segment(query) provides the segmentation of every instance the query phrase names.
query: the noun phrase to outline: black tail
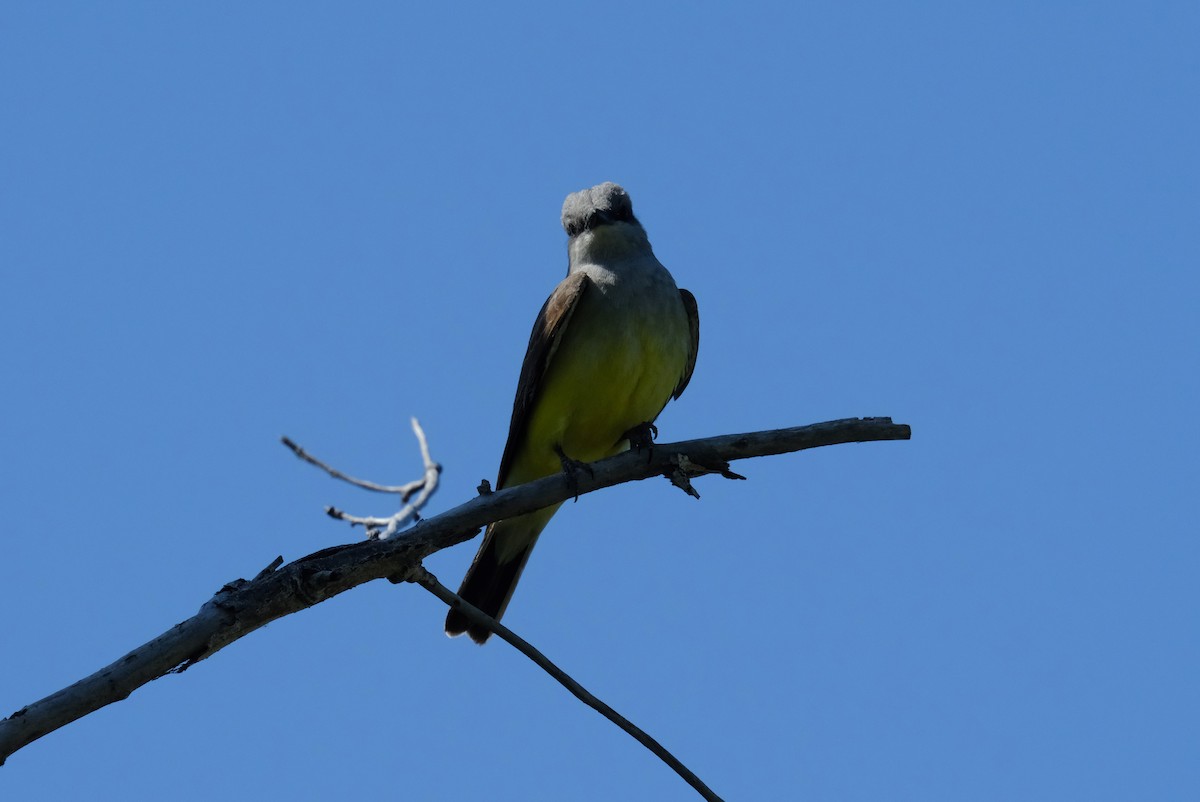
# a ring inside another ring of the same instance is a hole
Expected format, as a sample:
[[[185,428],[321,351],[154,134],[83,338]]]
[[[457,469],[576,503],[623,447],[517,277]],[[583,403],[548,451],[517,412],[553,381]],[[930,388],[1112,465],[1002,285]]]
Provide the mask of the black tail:
[[[493,525],[486,534],[485,540],[467,573],[458,592],[458,596],[498,621],[503,614],[514,591],[521,574],[536,541],[536,535],[519,552],[500,563],[497,541],[503,534],[511,537],[517,533],[495,532],[497,525]],[[491,633],[486,628],[470,622],[464,614],[457,610],[451,609],[446,618],[445,631],[451,637],[466,633],[475,643],[484,644]]]

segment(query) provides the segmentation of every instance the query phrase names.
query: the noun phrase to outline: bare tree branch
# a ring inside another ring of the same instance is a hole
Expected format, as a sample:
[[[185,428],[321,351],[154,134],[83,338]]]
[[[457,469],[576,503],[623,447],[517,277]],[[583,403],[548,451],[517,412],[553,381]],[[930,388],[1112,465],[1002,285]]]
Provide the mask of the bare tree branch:
[[[629,452],[592,464],[593,473],[576,474],[573,481],[560,474],[479,497],[435,517],[418,522],[399,536],[331,547],[299,559],[276,570],[264,570],[252,580],[239,579],[225,585],[192,617],[91,675],[0,720],[0,762],[25,745],[104,706],[123,699],[148,682],[171,673],[179,673],[267,623],[309,607],[366,582],[382,578],[404,582],[427,555],[471,539],[486,523],[518,515],[616,484],[661,475],[685,478],[707,472],[729,473],[726,461],[791,452],[841,443],[909,439],[910,428],[883,418],[841,420],[787,429],[728,435],[654,446],[650,452]]]
[[[451,607],[462,612],[474,623],[480,624],[507,642],[548,673],[578,699],[611,721],[657,756],[698,792],[707,802],[723,802],[720,798],[688,768],[656,740],[590,692],[525,640],[442,585],[435,576],[421,566],[415,566],[408,580],[420,585]]]

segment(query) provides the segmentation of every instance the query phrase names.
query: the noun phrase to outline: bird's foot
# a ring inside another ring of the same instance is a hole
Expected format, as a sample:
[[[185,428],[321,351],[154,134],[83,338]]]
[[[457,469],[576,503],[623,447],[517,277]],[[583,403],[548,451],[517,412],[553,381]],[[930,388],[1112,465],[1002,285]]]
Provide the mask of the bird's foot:
[[[594,479],[594,472],[590,464],[569,458],[559,445],[555,445],[554,449],[559,458],[570,489],[574,497],[574,501],[578,501],[579,494],[578,490],[578,473],[585,471]]]
[[[646,450],[648,454],[648,461],[653,458],[653,442],[658,434],[657,426],[648,421],[632,427],[622,435],[622,439],[628,440],[631,449],[638,451]]]

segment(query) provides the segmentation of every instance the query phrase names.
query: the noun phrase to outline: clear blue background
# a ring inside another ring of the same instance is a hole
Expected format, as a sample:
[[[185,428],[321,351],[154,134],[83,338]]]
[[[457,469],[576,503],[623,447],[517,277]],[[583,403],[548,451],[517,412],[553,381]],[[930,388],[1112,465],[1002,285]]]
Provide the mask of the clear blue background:
[[[386,514],[387,503],[331,482],[277,444],[285,433],[351,473],[399,483],[420,469],[407,418],[420,418],[446,473],[430,514],[468,500],[481,479],[495,476],[529,324],[567,264],[558,211],[566,193],[608,179],[625,184],[662,260],[700,300],[703,345],[692,386],[659,420],[663,441],[874,414],[912,424],[912,442],[846,446],[737,464],[750,481],[701,480],[699,503],[657,480],[590,496],[564,508],[543,538],[506,621],[666,745],[729,800],[1183,800],[1200,798],[1200,547],[1197,536],[1200,266],[1200,11],[1194,3],[670,4],[5,4],[0,16],[0,298],[1,708],[5,715],[88,674],[189,616],[225,582],[359,535],[321,515],[324,503]],[[697,797],[663,765],[507,647],[446,640],[440,603],[418,588],[374,583],[254,633],[180,676],[169,677],[16,753],[0,771],[0,796],[15,800],[322,798],[684,800]],[[475,548],[469,543],[428,560],[445,584],[456,585]]]

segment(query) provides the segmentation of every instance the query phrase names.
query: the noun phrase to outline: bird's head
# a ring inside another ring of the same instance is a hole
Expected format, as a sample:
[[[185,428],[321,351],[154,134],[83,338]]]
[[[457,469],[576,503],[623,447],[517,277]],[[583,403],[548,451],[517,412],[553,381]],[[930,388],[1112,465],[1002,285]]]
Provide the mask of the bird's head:
[[[629,195],[621,186],[611,182],[606,182],[596,186],[573,193],[567,196],[562,209],[562,225],[569,236],[574,237],[586,231],[592,231],[602,226],[618,223],[638,224],[633,214],[632,205]]]
[[[572,264],[588,262],[608,262],[650,253],[650,247],[645,231],[634,215],[629,194],[620,186],[610,181],[568,195],[563,205],[562,224],[569,237],[569,252]]]

